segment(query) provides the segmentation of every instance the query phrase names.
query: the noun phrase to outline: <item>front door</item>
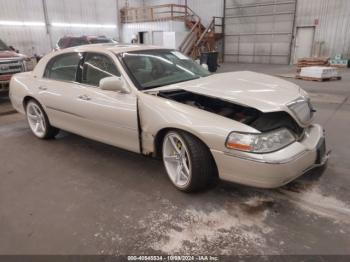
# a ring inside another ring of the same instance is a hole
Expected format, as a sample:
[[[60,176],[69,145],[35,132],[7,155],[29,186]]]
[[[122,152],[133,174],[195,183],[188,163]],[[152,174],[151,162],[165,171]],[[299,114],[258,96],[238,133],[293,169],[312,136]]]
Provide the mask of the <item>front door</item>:
[[[137,112],[137,99],[135,94],[127,94],[103,90],[99,89],[99,83],[102,78],[113,76],[120,76],[120,73],[116,65],[110,57],[104,54],[94,53],[86,53],[82,72],[81,83],[79,93],[75,98],[75,114],[82,116],[83,122],[81,128],[80,134],[95,140],[106,143],[135,152],[140,152],[138,131]]]
[[[295,57],[294,62],[297,63],[298,59],[310,57],[312,56],[313,45],[314,39],[315,27],[297,27],[297,34],[295,48]]]

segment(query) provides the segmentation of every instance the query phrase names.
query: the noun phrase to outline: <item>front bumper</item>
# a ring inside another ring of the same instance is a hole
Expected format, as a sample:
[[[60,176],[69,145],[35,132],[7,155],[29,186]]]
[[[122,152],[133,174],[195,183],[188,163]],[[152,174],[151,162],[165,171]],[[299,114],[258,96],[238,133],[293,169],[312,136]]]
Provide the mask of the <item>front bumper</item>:
[[[318,125],[313,125],[308,130],[302,141],[296,142],[285,148],[277,152],[266,154],[255,154],[229,151],[225,152],[211,150],[219,171],[219,177],[223,180],[261,188],[276,188],[285,185],[308,171],[316,167],[325,165],[329,157],[329,153],[325,151],[325,137],[323,128]]]

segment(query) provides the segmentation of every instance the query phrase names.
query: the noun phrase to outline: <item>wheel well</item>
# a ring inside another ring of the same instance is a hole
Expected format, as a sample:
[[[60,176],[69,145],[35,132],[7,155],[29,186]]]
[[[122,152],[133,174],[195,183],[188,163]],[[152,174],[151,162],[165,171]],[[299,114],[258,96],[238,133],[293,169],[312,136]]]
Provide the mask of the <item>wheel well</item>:
[[[26,111],[26,107],[27,103],[31,100],[33,100],[40,104],[36,99],[30,96],[26,96],[23,100],[23,106],[25,111]]]
[[[155,151],[155,155],[157,158],[161,158],[162,156],[162,145],[164,138],[166,134],[167,133],[172,130],[177,130],[175,129],[169,128],[165,128],[161,130],[156,134],[154,142]]]
[[[194,137],[200,141],[207,149],[210,154],[215,165],[216,171],[217,169],[217,167],[216,162],[209,148],[206,143],[204,143],[202,139],[198,138],[199,137],[187,131],[181,129],[171,128],[165,128],[163,129],[162,129],[156,134],[154,142],[155,150],[155,157],[160,158],[162,157],[162,145],[165,135],[170,131],[178,131],[186,133]],[[216,172],[216,176],[218,173],[219,172]]]

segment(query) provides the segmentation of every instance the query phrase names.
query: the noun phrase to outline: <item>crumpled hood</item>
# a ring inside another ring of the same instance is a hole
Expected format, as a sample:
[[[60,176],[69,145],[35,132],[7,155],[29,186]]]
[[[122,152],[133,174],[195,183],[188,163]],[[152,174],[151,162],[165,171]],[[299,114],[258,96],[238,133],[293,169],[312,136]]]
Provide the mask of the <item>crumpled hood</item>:
[[[301,96],[301,89],[297,85],[279,78],[263,74],[246,71],[242,71],[240,72],[234,72],[218,74],[203,78],[159,88],[159,90],[170,89],[182,89],[187,91],[212,97],[216,97],[224,100],[251,107],[255,108],[263,112],[269,112],[278,111],[284,108],[290,102]]]
[[[7,50],[9,51],[0,51],[0,59],[23,59],[27,56],[25,56],[21,54],[19,54],[13,51]]]

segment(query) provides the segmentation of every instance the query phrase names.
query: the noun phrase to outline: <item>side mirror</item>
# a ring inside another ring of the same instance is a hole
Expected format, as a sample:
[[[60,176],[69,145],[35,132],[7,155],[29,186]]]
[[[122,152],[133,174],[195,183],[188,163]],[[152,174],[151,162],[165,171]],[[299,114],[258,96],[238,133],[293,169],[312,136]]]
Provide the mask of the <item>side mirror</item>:
[[[123,77],[118,77],[112,76],[114,77],[107,77],[100,80],[99,87],[102,90],[115,91],[123,93],[129,93],[129,91],[127,87],[126,86],[125,81],[121,78]]]

